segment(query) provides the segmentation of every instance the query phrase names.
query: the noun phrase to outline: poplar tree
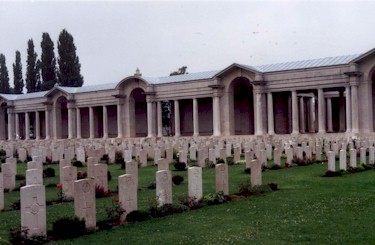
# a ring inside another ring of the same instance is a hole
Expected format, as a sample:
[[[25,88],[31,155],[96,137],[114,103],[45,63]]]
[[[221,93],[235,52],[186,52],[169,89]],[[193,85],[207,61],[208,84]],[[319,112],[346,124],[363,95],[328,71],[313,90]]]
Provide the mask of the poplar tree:
[[[13,78],[14,86],[13,93],[16,94],[22,94],[23,92],[24,83],[22,74],[22,70],[21,55],[19,51],[17,49],[15,59],[15,63],[13,63],[13,74],[14,80]]]
[[[72,35],[63,29],[60,34],[58,40],[58,55],[59,53],[58,62],[58,68],[59,66],[58,75],[58,79],[59,85],[63,86],[76,87],[81,87],[83,84],[83,78],[80,72],[81,65],[80,65],[78,56],[76,54],[76,47]]]
[[[10,94],[11,92],[10,86],[9,83],[9,78],[8,69],[7,69],[5,56],[2,54],[0,54],[0,93],[6,94]]]
[[[32,39],[31,38],[28,42],[28,46],[27,53],[28,54],[27,61],[26,83],[27,92],[29,93],[34,92],[40,91],[40,76],[37,57],[37,53],[34,50],[34,44]]]
[[[56,60],[54,52],[54,44],[50,37],[48,33],[43,33],[42,35],[41,48],[42,53],[41,54],[41,59],[39,65],[40,70],[42,79],[41,84],[41,91],[51,90],[57,81],[56,74]]]

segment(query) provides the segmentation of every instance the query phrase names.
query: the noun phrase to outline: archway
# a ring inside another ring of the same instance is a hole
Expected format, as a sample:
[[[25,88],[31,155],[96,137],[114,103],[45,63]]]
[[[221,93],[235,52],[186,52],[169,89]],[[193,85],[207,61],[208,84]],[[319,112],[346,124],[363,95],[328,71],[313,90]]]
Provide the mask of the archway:
[[[238,77],[231,82],[229,89],[230,92],[232,92],[233,100],[233,117],[234,135],[247,135],[254,134],[254,105],[253,92],[253,88],[248,79],[244,77]]]
[[[56,128],[55,133],[56,133],[55,137],[58,139],[63,139],[68,138],[68,116],[67,101],[66,97],[62,96],[61,96],[56,100],[55,107],[55,126]]]
[[[144,90],[141,88],[135,88],[131,93],[129,99],[130,118],[130,122],[131,136],[140,137],[146,137],[147,135],[147,110],[146,95],[144,94]]]

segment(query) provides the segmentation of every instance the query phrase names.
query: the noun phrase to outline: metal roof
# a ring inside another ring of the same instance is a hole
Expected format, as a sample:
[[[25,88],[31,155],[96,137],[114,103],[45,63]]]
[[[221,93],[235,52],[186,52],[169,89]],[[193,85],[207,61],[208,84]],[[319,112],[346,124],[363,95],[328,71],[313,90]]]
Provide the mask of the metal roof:
[[[251,70],[255,70],[263,73],[270,72],[294,70],[338,65],[348,64],[354,60],[366,54],[360,54],[323,58],[289,62],[272,64],[255,66],[243,65],[239,65]],[[152,78],[148,77],[141,77],[150,84],[159,84],[170,83],[211,79],[224,70],[218,70],[216,71],[209,71],[185,74],[173,76],[157,77]],[[55,86],[69,94],[108,90],[115,89],[119,82],[116,83],[100,84],[77,87],[69,87]],[[23,94],[0,94],[0,96],[7,100],[18,100],[38,98],[44,97],[49,91],[44,91],[40,92]]]
[[[253,67],[261,72],[266,72],[285,71],[290,70],[303,69],[321,67],[339,65],[348,64],[353,60],[362,55],[360,54],[356,54],[354,55],[350,55],[333,57],[329,57],[317,59],[313,59],[307,60],[297,61],[282,63],[270,64],[266,65],[254,66]]]

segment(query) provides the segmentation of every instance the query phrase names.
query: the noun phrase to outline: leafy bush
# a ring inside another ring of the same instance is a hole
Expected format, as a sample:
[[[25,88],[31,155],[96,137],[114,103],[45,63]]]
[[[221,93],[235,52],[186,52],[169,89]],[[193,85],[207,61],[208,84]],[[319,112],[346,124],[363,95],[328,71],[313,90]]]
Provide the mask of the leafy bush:
[[[112,196],[113,193],[109,190],[106,191],[104,188],[104,187],[97,185],[95,187],[96,198],[100,198]]]
[[[179,185],[183,182],[184,178],[183,177],[179,175],[176,175],[172,177],[172,181],[175,185]]]
[[[52,224],[54,237],[55,236],[60,239],[66,239],[75,238],[85,234],[86,232],[85,223],[84,219],[80,219],[77,217],[64,217],[59,219]]]
[[[221,158],[218,158],[217,160],[217,164],[221,164],[225,163],[225,160]]]
[[[343,173],[339,172],[327,170],[323,176],[324,177],[335,177],[343,175],[341,174]]]
[[[271,191],[271,187],[267,185],[255,186],[252,187],[251,185],[251,181],[249,179],[248,181],[239,185],[239,192],[236,194],[243,196],[248,197],[246,196],[251,196],[265,193],[266,192]],[[272,184],[272,188],[276,188],[277,190],[277,184],[273,183]]]
[[[72,160],[72,165],[78,168],[79,167],[83,167],[83,163],[80,161],[76,160]]]
[[[182,162],[178,162],[178,160],[175,164],[174,162],[174,168],[178,171],[185,171],[186,169],[186,163]]]
[[[268,187],[273,191],[280,190],[278,187],[278,184],[274,183],[268,183]]]
[[[273,170],[277,170],[281,169],[281,166],[276,164],[274,164],[268,169]]]
[[[175,213],[181,213],[189,209],[187,207],[183,205],[171,204],[164,204],[164,205],[154,208],[156,207],[151,207],[150,210],[150,215],[155,218],[160,217],[162,217],[174,214]]]
[[[228,196],[223,194],[223,192],[217,192],[219,193],[212,194],[208,194],[203,197],[203,203],[207,204],[208,205],[216,205],[220,204],[225,203],[231,200],[232,199]]]
[[[154,183],[150,183],[147,188],[150,189],[156,189],[156,183],[152,182]]]
[[[25,180],[25,178],[26,180],[25,175],[21,174],[16,174],[15,179],[18,180]]]
[[[16,200],[18,201],[13,202],[10,206],[11,209],[14,210],[20,210],[20,200]]]
[[[121,217],[125,212],[125,210],[120,206],[119,201],[117,198],[112,201],[112,206],[106,209],[107,218],[108,220],[113,222],[120,221]]]
[[[43,171],[43,176],[46,177],[55,177],[55,170],[53,168],[49,167],[44,170]]]
[[[122,152],[120,151],[116,151],[115,154],[115,163],[120,164],[124,163],[124,159],[122,155]]]
[[[44,244],[48,242],[48,238],[42,235],[34,235],[30,238],[27,237],[27,235],[28,231],[26,229],[16,228],[14,229],[10,229],[9,236],[9,240],[11,243],[12,244],[20,244],[35,245]]]
[[[87,177],[87,173],[82,170],[78,170],[80,171],[77,171],[77,180],[84,179]]]
[[[207,157],[205,160],[205,166],[210,168],[214,168],[215,166],[214,162],[213,161],[209,161],[209,160]]]
[[[110,181],[112,180],[112,176],[110,171],[108,169],[107,174],[107,180]]]
[[[187,195],[183,195],[185,196],[180,196],[178,199],[180,204],[185,206],[188,207],[189,210],[194,210],[203,207],[204,205],[203,203],[195,198],[192,198]]]
[[[127,222],[132,223],[137,222],[141,222],[150,219],[151,217],[149,213],[150,212],[145,211],[141,211],[135,210],[127,214],[126,219]]]
[[[244,171],[246,174],[250,174],[251,172],[251,168],[245,168]]]
[[[101,158],[100,161],[101,161],[107,164],[109,163],[109,158],[108,154],[104,154]]]
[[[0,149],[0,157],[5,157],[6,155],[6,151],[4,149]]]
[[[234,158],[231,156],[227,157],[226,158],[227,164],[230,165],[234,165],[235,161],[234,163]]]

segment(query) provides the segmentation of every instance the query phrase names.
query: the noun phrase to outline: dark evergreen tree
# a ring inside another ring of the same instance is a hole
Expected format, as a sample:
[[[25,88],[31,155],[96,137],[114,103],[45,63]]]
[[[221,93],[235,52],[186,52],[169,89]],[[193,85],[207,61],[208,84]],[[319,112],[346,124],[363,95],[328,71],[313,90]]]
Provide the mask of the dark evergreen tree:
[[[59,53],[58,64],[59,68],[58,75],[59,85],[63,86],[76,87],[81,87],[83,84],[83,78],[80,72],[81,65],[80,65],[78,56],[76,54],[76,49],[72,35],[68,33],[64,28],[59,36],[58,43],[58,55]]]
[[[0,54],[0,93],[5,94],[7,94],[11,93],[10,85],[9,84],[9,78],[8,69],[7,69],[5,56],[2,54]]]
[[[23,92],[24,83],[22,73],[21,55],[19,51],[17,50],[16,52],[15,63],[13,63],[13,68],[14,86],[13,93],[16,94],[22,94]]]
[[[43,33],[42,37],[41,48],[42,52],[41,54],[41,58],[39,66],[41,73],[42,80],[41,83],[41,91],[51,90],[57,81],[56,74],[56,60],[54,52],[54,44],[50,37],[48,33]]]
[[[178,71],[173,71],[175,72],[170,73],[170,76],[180,75],[184,74],[188,74],[187,71],[187,66],[183,66],[180,68],[178,68]]]
[[[28,91],[28,93],[40,91],[40,79],[39,66],[38,68],[39,63],[37,59],[37,54],[34,50],[34,44],[32,39],[31,38],[28,42],[28,46],[27,53],[28,54],[27,61],[26,83],[27,93]]]

